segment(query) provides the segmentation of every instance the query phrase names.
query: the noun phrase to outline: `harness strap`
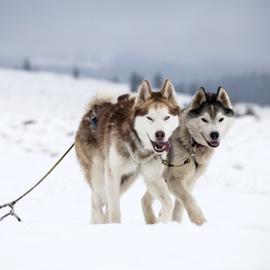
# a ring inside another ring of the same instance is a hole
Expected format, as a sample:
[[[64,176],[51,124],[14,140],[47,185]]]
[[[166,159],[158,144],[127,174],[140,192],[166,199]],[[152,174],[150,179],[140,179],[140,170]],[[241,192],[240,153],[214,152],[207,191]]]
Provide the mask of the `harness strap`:
[[[204,145],[198,144],[192,137],[192,147],[190,152],[189,153],[189,157],[181,164],[173,164],[168,161],[168,159],[162,159],[160,155],[161,162],[163,165],[170,168],[171,167],[182,167],[191,162],[191,159],[193,159],[195,164],[196,169],[199,165],[195,158],[196,149],[199,147],[201,147]]]
[[[161,159],[161,163],[167,167],[183,167],[185,165],[190,163],[190,158],[187,158],[184,162],[183,164],[174,164],[168,163],[170,162],[166,159]]]

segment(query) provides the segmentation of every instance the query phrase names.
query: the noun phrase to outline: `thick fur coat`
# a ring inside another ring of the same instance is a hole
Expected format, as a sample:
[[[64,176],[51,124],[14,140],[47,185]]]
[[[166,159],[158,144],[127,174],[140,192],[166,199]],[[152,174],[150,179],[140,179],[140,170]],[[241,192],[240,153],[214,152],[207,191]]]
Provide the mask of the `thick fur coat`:
[[[166,155],[170,145],[168,141],[173,132],[178,127],[180,110],[176,100],[173,85],[168,81],[165,82],[159,92],[152,92],[150,85],[146,80],[141,85],[135,98],[126,95],[119,97],[116,103],[111,102],[106,99],[99,98],[92,101],[86,113],[83,117],[76,135],[75,146],[77,156],[86,178],[92,189],[91,206],[91,219],[92,223],[117,223],[121,221],[120,201],[120,197],[123,192],[127,190],[140,173],[143,175],[148,190],[153,197],[161,202],[161,208],[158,221],[165,222],[171,220],[172,204],[168,188],[162,177],[163,169],[160,163],[160,155]]]

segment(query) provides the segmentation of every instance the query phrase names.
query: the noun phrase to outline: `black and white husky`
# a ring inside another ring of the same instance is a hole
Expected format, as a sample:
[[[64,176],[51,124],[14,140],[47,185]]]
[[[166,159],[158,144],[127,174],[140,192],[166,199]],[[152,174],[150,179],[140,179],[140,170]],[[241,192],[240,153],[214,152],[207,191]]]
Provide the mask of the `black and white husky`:
[[[119,200],[122,193],[128,189],[132,182],[136,179],[138,174],[142,174],[150,195],[161,202],[161,209],[159,217],[157,221],[162,222],[168,222],[171,218],[173,206],[167,185],[162,176],[164,168],[160,161],[160,156],[166,157],[167,153],[171,147],[169,139],[173,132],[178,126],[180,109],[176,100],[174,86],[167,80],[161,88],[159,92],[152,92],[149,82],[145,80],[140,86],[137,94],[134,98],[128,95],[119,97],[117,102],[113,103],[110,99],[98,98],[92,100],[87,112],[83,117],[76,135],[75,144],[76,153],[86,178],[92,189],[91,205],[92,223],[118,223],[121,221],[120,206]]]
[[[172,218],[173,221],[181,222],[183,210],[185,208],[191,221],[199,225],[203,224],[206,220],[197,202],[191,193],[196,180],[204,173],[211,158],[213,153],[227,133],[232,125],[234,113],[232,109],[232,105],[229,97],[226,91],[220,87],[215,94],[206,93],[204,89],[200,88],[195,94],[189,107],[183,111],[180,117],[180,126],[174,132],[170,140],[172,145],[168,158],[164,163],[167,167],[164,173],[164,177],[167,182],[168,188],[175,197],[175,203]],[[147,191],[142,200],[142,207],[146,223],[155,223],[156,219],[152,207],[153,196]]]

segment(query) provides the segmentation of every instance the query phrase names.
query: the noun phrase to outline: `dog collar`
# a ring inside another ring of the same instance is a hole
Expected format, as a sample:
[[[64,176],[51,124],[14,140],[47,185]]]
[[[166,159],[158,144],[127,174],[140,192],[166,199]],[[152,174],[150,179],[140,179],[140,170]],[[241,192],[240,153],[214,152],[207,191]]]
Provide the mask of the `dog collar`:
[[[173,164],[168,161],[168,159],[162,159],[162,158],[160,155],[161,163],[167,167],[182,167],[191,162],[191,159],[193,159],[195,164],[196,169],[199,165],[195,158],[195,155],[197,147],[203,146],[201,145],[196,143],[192,143],[192,147],[188,157],[182,164]]]

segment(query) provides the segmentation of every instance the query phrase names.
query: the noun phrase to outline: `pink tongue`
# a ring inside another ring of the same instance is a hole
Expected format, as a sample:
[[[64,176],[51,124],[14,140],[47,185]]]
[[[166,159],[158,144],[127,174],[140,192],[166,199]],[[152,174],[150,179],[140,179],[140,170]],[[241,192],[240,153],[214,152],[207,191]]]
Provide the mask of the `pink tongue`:
[[[165,147],[165,151],[168,152],[169,151],[171,147],[171,143],[168,141],[166,142],[159,142],[158,144],[162,147],[166,146]]]

